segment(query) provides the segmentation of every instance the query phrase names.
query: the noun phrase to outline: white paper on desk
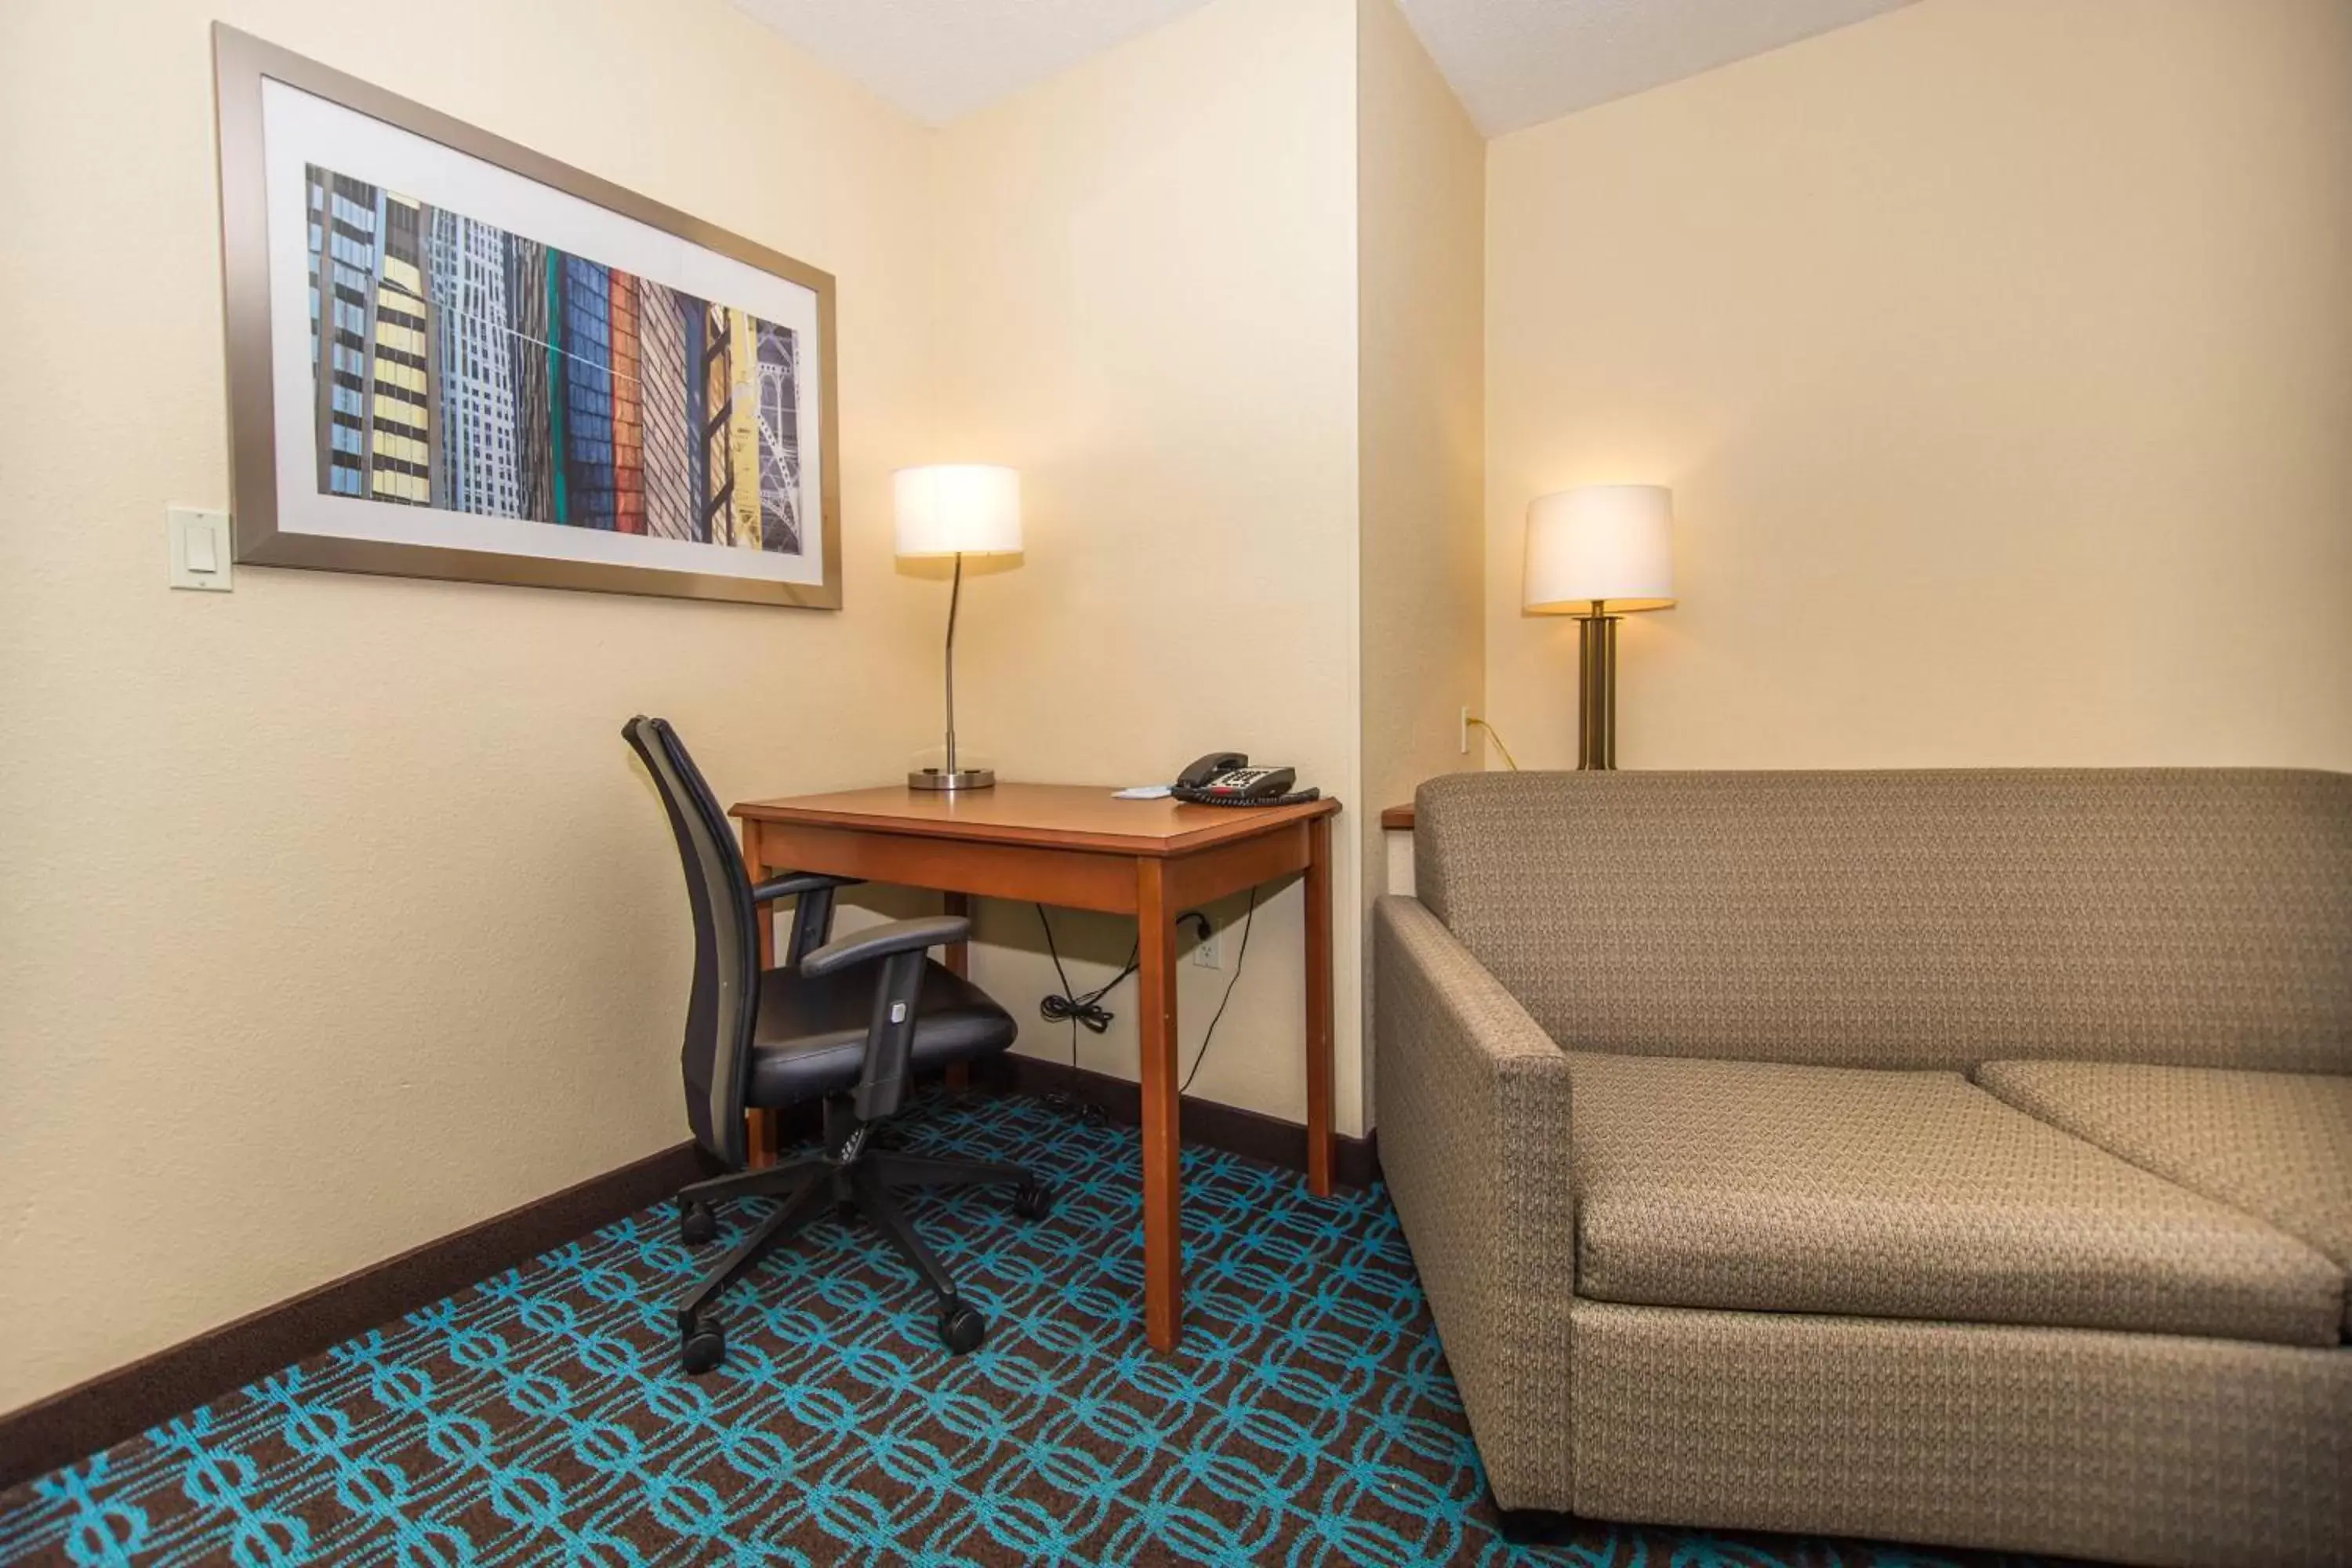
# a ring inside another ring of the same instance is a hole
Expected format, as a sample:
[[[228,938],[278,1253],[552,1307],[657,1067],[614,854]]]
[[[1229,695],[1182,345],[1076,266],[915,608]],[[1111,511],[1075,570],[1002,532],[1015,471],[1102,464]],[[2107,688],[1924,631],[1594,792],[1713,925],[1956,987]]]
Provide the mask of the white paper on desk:
[[[1144,800],[1163,798],[1171,795],[1172,786],[1162,784],[1127,787],[1116,792],[1113,798]]]

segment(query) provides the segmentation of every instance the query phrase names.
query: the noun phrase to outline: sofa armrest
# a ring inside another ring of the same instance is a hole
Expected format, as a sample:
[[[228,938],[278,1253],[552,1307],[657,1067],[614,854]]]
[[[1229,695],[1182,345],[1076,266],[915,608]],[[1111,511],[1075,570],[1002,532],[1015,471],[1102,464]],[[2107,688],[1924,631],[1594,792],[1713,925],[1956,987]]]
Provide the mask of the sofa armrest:
[[[1385,896],[1374,907],[1374,1084],[1380,1161],[1497,1500],[1505,1508],[1570,1510],[1570,1314],[1575,1282],[1574,1193],[1570,1163],[1570,1087],[1567,1058],[1512,994],[1415,899]]]

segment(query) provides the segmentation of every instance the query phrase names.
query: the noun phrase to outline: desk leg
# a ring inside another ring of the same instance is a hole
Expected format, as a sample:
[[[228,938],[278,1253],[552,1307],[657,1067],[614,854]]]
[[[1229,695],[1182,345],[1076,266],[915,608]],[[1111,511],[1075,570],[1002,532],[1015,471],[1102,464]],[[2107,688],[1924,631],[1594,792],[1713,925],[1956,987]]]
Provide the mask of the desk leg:
[[[1143,1219],[1146,1278],[1145,1318],[1149,1343],[1163,1354],[1176,1349],[1181,1324],[1182,1251],[1180,1197],[1180,1145],[1175,931],[1164,880],[1165,862],[1158,858],[1139,858],[1139,1027],[1140,1061]]]
[[[748,1165],[751,1168],[763,1168],[775,1163],[778,1131],[776,1115],[771,1111],[754,1109],[746,1111],[746,1142]],[[758,822],[747,820],[741,823],[742,856],[750,880],[757,885],[766,875]],[[764,969],[775,964],[774,912],[772,904],[764,902],[756,905],[759,963]]]
[[[1306,927],[1307,1167],[1309,1188],[1318,1196],[1331,1195],[1334,1164],[1334,1100],[1332,912],[1329,853],[1330,817],[1319,816],[1308,823],[1309,861],[1306,875]]]
[[[958,976],[968,976],[970,966],[969,943],[958,942],[947,946],[945,952],[945,966]],[[961,1093],[969,1088],[970,1077],[969,1063],[956,1061],[946,1068],[944,1075],[945,1086],[950,1093]],[[962,893],[948,892],[943,895],[943,913],[951,917],[969,917],[971,910],[970,899]]]

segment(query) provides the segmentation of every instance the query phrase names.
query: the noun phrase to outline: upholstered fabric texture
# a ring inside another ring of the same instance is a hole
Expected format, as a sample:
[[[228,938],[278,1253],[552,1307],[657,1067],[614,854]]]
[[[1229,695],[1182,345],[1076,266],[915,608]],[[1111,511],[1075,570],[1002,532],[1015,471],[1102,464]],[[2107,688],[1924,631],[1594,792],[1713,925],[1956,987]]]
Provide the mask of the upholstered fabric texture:
[[[1381,1163],[1496,1498],[1507,1508],[1565,1508],[1572,1433],[1560,1406],[1569,1374],[1569,1314],[1574,1283],[1573,1195],[1565,1146],[1571,1114],[1566,1059],[1517,1003],[1416,900],[1388,897],[1375,906],[1375,1009],[1382,1020],[1374,1079]]]
[[[2352,775],[2273,769],[1782,773],[1528,773],[1458,774],[1430,781],[1417,793],[1416,865],[1419,896],[1555,1039],[1569,1049],[1873,1066],[1962,1068],[2000,1058],[2059,1058],[2326,1072],[2352,1072]]]
[[[2336,1264],[2259,1218],[2180,1188],[2006,1105],[1957,1074],[1576,1054],[1570,1057],[1574,1110],[1570,1152],[1578,1199],[1577,1292],[1614,1302],[2144,1331],[2327,1345],[2337,1341],[2344,1276]]]
[[[2352,1535],[2352,1352],[2149,1335],[1622,1306],[1580,1300],[1573,1314],[1574,1510],[1597,1518],[1841,1531],[2136,1563],[2258,1565],[2343,1564]]]
[[[1981,1087],[2019,1109],[2178,1184],[2259,1216],[2303,1240],[2343,1268],[2352,1268],[2352,1077],[2197,1069],[2129,1064],[2010,1061],[1983,1064],[1975,1076]],[[2346,1292],[2345,1337],[2352,1340],[2352,1291]]]

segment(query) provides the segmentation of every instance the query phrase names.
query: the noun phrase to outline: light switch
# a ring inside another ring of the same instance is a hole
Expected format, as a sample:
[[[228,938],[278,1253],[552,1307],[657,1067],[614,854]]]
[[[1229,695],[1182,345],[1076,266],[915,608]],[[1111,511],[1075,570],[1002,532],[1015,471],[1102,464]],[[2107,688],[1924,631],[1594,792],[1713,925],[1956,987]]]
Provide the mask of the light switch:
[[[171,586],[177,588],[228,592],[233,586],[228,514],[224,510],[180,507],[167,508]]]

